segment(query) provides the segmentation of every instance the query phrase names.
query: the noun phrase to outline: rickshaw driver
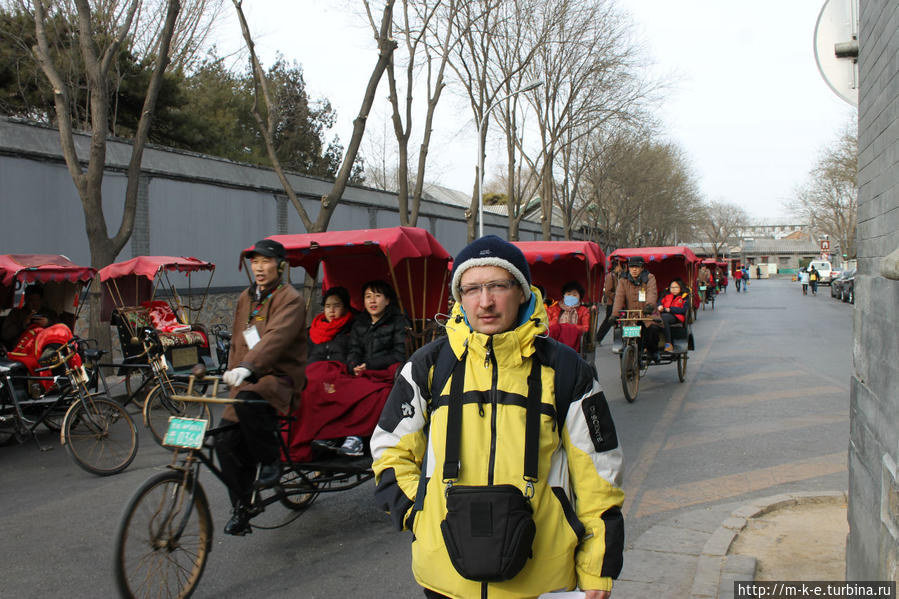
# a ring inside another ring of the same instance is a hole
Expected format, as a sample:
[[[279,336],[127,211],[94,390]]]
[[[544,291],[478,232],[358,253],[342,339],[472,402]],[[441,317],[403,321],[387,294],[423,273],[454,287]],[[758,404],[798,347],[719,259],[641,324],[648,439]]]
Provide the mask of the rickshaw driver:
[[[708,288],[712,279],[712,274],[710,269],[704,264],[703,264],[698,273],[698,281],[700,286],[706,287],[706,290],[701,292],[702,294],[702,301],[705,302],[709,293],[709,289]]]
[[[306,356],[305,305],[301,294],[291,286],[281,283],[282,275],[287,266],[285,247],[274,240],[262,239],[247,254],[254,279],[250,287],[242,292],[235,311],[228,368],[221,379],[231,387],[230,398],[256,401],[252,403],[238,403],[227,406],[222,417],[221,426],[239,424],[239,428],[222,433],[215,444],[223,476],[228,483],[233,513],[224,530],[225,534],[242,535],[252,532],[248,508],[253,488],[267,487],[277,483],[280,477],[280,447],[277,437],[277,413],[288,414],[292,411],[304,385]]]
[[[630,256],[627,262],[627,273],[622,275],[619,280],[612,311],[615,316],[622,310],[640,310],[651,319],[656,310],[658,299],[657,284],[654,275],[644,269],[644,259],[639,256]],[[644,330],[639,339],[641,353],[642,353],[646,324],[645,318],[640,325]],[[653,359],[658,359],[658,347],[651,349]]]

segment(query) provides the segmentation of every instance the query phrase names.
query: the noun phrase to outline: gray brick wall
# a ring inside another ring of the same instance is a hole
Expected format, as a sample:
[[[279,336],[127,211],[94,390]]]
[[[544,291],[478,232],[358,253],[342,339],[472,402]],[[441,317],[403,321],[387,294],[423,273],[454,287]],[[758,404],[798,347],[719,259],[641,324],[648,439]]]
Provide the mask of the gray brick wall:
[[[899,324],[899,281],[890,280],[880,275],[880,261],[899,246],[899,61],[899,4],[894,0],[862,0],[860,10],[860,41],[859,164],[858,273],[856,281],[852,378],[850,388],[849,506],[848,515],[850,530],[847,546],[847,580],[896,580],[899,576],[899,487],[896,465],[899,461]]]

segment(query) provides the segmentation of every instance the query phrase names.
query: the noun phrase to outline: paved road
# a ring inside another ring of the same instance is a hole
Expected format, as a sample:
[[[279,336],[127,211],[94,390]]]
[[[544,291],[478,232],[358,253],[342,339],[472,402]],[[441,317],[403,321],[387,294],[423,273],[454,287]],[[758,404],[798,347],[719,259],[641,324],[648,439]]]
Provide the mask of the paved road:
[[[696,350],[691,356],[686,383],[678,383],[674,365],[651,367],[636,402],[628,405],[621,392],[616,358],[609,353],[609,341],[599,349],[597,363],[626,454],[627,531],[629,547],[649,527],[686,513],[708,512],[711,527],[734,505],[759,497],[794,491],[843,490],[847,487],[848,392],[852,307],[831,299],[826,288],[816,297],[803,297],[795,284],[780,280],[753,281],[748,294],[730,292],[720,298],[714,311],[703,311],[694,327]],[[167,462],[167,456],[144,432],[138,457],[127,471],[111,478],[96,478],[75,468],[62,448],[39,454],[33,444],[0,449],[0,537],[3,541],[3,582],[0,597],[113,597],[111,540],[121,511],[134,489]],[[421,596],[410,575],[409,536],[392,533],[384,516],[371,503],[372,484],[319,500],[302,518],[279,530],[259,530],[246,538],[231,538],[220,533],[229,509],[226,496],[213,478],[204,478],[212,506],[215,529],[214,548],[196,597],[325,597],[384,598]],[[632,549],[624,575],[647,568],[651,556]],[[275,507],[271,515],[279,518],[287,512]],[[42,441],[51,445],[55,438],[47,434]]]

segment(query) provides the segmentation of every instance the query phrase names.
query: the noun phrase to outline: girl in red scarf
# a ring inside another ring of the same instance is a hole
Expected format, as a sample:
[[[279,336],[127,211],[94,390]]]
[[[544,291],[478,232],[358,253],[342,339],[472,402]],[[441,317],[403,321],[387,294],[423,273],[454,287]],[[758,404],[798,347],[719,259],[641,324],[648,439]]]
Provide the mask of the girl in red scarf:
[[[349,334],[352,317],[348,291],[342,287],[333,287],[324,292],[322,301],[323,311],[313,319],[309,332],[309,346],[307,364],[319,361],[337,361],[342,363],[346,362],[349,346]]]
[[[675,279],[669,284],[668,292],[660,301],[658,308],[663,324],[666,343],[663,350],[669,352],[674,350],[671,340],[671,324],[677,322],[684,323],[687,309],[686,304],[686,298],[688,294],[683,291],[684,285],[680,279]]]

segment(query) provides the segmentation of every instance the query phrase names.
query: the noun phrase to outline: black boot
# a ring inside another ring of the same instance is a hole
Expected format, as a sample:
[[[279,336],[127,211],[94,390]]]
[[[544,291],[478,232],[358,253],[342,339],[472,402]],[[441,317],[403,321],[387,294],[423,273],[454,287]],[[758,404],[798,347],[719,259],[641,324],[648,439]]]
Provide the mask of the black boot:
[[[249,522],[250,516],[246,508],[242,503],[238,503],[233,509],[231,519],[225,524],[224,533],[229,535],[242,536],[252,533],[252,529]]]
[[[276,460],[269,464],[263,465],[260,469],[258,477],[254,483],[254,488],[264,488],[273,486],[280,480],[281,474],[281,467],[280,460]]]

